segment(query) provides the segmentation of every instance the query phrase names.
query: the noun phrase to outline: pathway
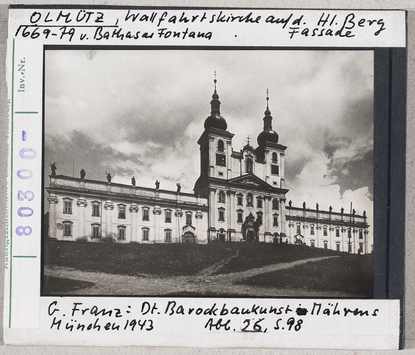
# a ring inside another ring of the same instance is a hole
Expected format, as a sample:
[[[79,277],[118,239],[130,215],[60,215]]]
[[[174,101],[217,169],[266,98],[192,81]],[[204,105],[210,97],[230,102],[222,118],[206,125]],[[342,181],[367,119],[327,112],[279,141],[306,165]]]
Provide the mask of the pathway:
[[[65,267],[47,266],[44,271],[45,275],[50,276],[92,282],[95,286],[68,292],[72,295],[127,295],[143,296],[178,295],[183,294],[199,296],[205,294],[212,295],[253,296],[276,297],[280,296],[301,297],[348,297],[353,296],[342,292],[334,292],[314,291],[298,289],[286,289],[268,288],[233,284],[237,281],[260,274],[281,270],[288,269],[301,264],[310,263],[329,258],[333,258],[338,256],[322,257],[302,260],[286,263],[274,264],[235,273],[212,275],[232,259],[238,256],[238,252],[230,257],[203,270],[194,276],[184,276],[165,278],[161,278],[150,275],[137,276],[117,275],[95,272],[82,271]]]

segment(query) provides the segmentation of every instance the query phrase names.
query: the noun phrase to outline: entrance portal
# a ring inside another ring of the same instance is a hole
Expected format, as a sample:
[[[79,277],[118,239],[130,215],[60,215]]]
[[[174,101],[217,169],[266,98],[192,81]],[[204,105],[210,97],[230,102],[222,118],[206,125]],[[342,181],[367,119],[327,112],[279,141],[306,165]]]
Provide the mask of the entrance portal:
[[[195,242],[195,237],[193,233],[189,232],[185,232],[182,237],[182,243],[195,243],[196,241]]]
[[[255,234],[253,230],[248,230],[247,233],[247,241],[249,242],[253,242],[255,239]]]

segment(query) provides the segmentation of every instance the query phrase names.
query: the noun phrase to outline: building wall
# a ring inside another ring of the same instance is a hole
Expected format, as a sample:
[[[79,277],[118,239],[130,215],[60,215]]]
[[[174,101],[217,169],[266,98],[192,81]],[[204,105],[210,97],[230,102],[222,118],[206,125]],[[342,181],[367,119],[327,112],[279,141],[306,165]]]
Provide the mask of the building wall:
[[[362,216],[351,213],[347,214],[343,212],[322,211],[305,208],[302,209],[293,207],[288,207],[288,213],[287,218],[288,228],[287,237],[283,242],[304,244],[309,246],[357,254],[367,254],[371,252],[368,242],[368,227],[365,216]]]
[[[195,242],[202,243],[207,243],[207,223],[208,217],[207,200],[189,195],[166,191],[161,191],[123,185],[115,185],[101,182],[87,181],[65,177],[51,177],[51,183],[48,187],[50,210],[49,236],[61,240],[76,240],[80,238],[94,241],[93,229],[99,227],[99,236],[127,242],[157,243],[172,242],[183,242],[183,235],[192,233],[195,237]],[[166,233],[172,236],[166,241]],[[70,236],[64,233],[71,229]],[[186,223],[190,217],[191,225]],[[65,225],[71,225],[68,229]]]

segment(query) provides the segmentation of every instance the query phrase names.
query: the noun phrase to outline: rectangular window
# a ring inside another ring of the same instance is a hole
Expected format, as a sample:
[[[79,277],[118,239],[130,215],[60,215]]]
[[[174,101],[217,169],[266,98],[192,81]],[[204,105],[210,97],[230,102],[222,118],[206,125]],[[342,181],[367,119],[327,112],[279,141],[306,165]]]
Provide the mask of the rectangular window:
[[[327,236],[327,228],[324,228],[323,231],[323,236]]]
[[[359,230],[359,239],[363,239],[363,231],[361,230]]]
[[[310,228],[310,234],[312,235],[316,234],[315,233],[314,225],[311,225]]]
[[[167,243],[171,243],[172,241],[172,231],[170,230],[166,230],[165,233],[165,242]]]
[[[216,165],[219,166],[226,166],[226,156],[222,154],[216,154]]]
[[[359,251],[358,249],[359,254],[362,254],[363,252],[363,243],[359,243]]]
[[[96,203],[95,202],[92,206],[92,216],[94,216],[99,217],[100,215],[100,204]]]
[[[143,208],[145,209],[142,209],[143,214],[142,216],[142,220],[145,221],[149,221],[149,209],[147,208]]]
[[[336,251],[340,252],[340,243],[336,243]]]
[[[337,227],[336,232],[336,237],[339,237],[340,235],[340,231]]]
[[[100,238],[101,236],[100,231],[100,227],[101,226],[96,225],[92,226],[92,238]]]
[[[217,211],[219,212],[219,221],[225,221],[225,212],[226,211],[222,210]]]
[[[72,224],[70,223],[63,223],[64,228],[63,232],[63,236],[72,236]]]
[[[243,212],[238,212],[237,215],[237,222],[239,223],[243,223]]]
[[[165,222],[167,223],[171,223],[171,212],[170,210],[166,210],[165,213]]]
[[[121,219],[125,219],[126,217],[126,209],[125,205],[119,205],[118,208],[118,218]]]
[[[149,231],[150,230],[146,229],[141,230],[143,231],[143,238],[142,236],[143,241],[148,241],[149,239]]]
[[[125,240],[125,236],[126,228],[124,227],[118,227],[118,239],[121,240]]]
[[[258,198],[257,201],[257,208],[262,208],[263,206],[263,205],[262,201],[263,203],[262,199]]]
[[[243,205],[243,196],[242,195],[238,195],[237,198],[237,204],[239,205]]]
[[[299,224],[297,224],[297,234],[301,234],[301,225]]]
[[[72,201],[64,201],[64,206],[63,213],[68,214],[72,214]]]
[[[186,225],[190,225],[188,226],[192,225],[192,214],[188,213],[186,215]]]
[[[352,244],[350,243],[348,243],[348,252],[351,253],[352,251]]]
[[[328,247],[328,245],[327,241],[325,241],[323,242],[324,248],[325,249],[329,248]]]
[[[279,175],[279,166],[277,165],[271,164],[271,174],[275,175]]]
[[[273,226],[276,227],[278,226],[278,215],[274,215],[273,218]]]
[[[351,230],[349,227],[348,232],[348,237],[350,240],[351,236]]]

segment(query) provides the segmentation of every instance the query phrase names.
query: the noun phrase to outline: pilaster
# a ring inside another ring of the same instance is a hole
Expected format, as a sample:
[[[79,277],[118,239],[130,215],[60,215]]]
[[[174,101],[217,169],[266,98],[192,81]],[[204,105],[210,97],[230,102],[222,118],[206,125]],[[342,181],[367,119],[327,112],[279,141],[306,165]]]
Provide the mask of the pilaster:
[[[137,205],[135,204],[131,204],[129,210],[131,213],[131,234],[130,234],[128,242],[132,242],[130,241],[136,242],[138,241],[137,236],[137,214],[139,209]]]
[[[57,214],[57,208],[58,200],[57,196],[53,195],[50,195],[48,199],[49,203],[49,237],[52,238],[57,238],[57,218],[56,220]]]
[[[79,230],[79,236],[80,238],[85,237],[85,217],[87,204],[87,200],[84,198],[79,198],[77,201],[78,210]]]
[[[112,211],[114,208],[114,204],[109,200],[104,203],[105,216],[105,220],[103,222],[104,226],[102,227],[103,229],[103,236],[112,238]]]

